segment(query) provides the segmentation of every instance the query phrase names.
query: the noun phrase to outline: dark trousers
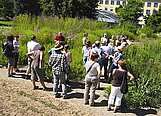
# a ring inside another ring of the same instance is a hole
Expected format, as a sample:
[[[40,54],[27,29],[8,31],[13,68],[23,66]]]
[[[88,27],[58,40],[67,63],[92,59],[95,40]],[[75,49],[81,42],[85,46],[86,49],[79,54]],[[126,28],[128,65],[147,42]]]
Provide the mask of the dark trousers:
[[[102,59],[100,66],[101,66],[101,71],[104,66],[104,76],[107,81],[108,77],[108,73],[107,69],[108,63],[108,58],[104,58],[106,59]]]
[[[18,61],[19,55],[19,53],[15,52],[15,63],[14,68],[17,68]]]

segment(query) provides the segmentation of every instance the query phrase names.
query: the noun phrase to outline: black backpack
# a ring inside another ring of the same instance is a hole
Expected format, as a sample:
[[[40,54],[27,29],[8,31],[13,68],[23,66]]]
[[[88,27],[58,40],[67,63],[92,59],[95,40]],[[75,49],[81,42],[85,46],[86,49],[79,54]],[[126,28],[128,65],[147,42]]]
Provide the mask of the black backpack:
[[[7,58],[10,54],[10,50],[8,44],[8,42],[4,42],[2,46],[2,55],[6,56]]]

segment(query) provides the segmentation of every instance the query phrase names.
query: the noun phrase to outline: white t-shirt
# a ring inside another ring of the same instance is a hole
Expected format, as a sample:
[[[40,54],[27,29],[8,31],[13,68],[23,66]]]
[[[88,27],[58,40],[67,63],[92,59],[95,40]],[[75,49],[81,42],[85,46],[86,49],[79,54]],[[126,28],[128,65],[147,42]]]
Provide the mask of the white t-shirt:
[[[40,49],[40,44],[32,40],[27,43],[28,52],[30,52]]]

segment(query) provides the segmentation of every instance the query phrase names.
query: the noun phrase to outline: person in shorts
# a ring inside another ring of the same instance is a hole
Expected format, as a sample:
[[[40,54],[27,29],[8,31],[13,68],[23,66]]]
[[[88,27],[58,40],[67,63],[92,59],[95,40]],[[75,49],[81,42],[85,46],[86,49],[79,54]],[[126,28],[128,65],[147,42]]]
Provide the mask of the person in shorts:
[[[31,71],[31,80],[34,87],[33,88],[33,89],[37,89],[40,87],[36,86],[35,82],[37,79],[37,77],[43,87],[43,91],[44,89],[46,92],[47,88],[45,85],[44,81],[43,68],[43,51],[45,51],[45,47],[43,46],[41,46],[39,50],[37,50],[27,53],[28,56],[31,60],[32,58]]]

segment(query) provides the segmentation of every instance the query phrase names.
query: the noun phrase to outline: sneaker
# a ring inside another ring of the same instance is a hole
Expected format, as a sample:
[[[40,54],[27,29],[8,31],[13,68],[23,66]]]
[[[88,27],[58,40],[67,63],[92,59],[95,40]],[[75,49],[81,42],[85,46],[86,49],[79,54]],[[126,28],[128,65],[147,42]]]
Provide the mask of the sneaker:
[[[9,74],[8,77],[15,77],[11,74]]]
[[[65,95],[61,97],[64,99],[67,99],[67,96]]]
[[[85,105],[89,105],[89,102],[85,102]]]
[[[108,110],[106,111],[111,111],[112,110],[111,107],[106,109]]]
[[[42,91],[48,91],[48,88],[46,87],[42,89],[44,90]]]
[[[59,94],[55,94],[54,96],[55,98],[59,98]]]
[[[96,103],[90,103],[89,106],[91,106],[91,107],[96,105],[94,104]]]
[[[34,86],[33,90],[39,89],[39,86]]]
[[[13,72],[12,74],[11,72],[11,75],[15,75],[17,74]]]

